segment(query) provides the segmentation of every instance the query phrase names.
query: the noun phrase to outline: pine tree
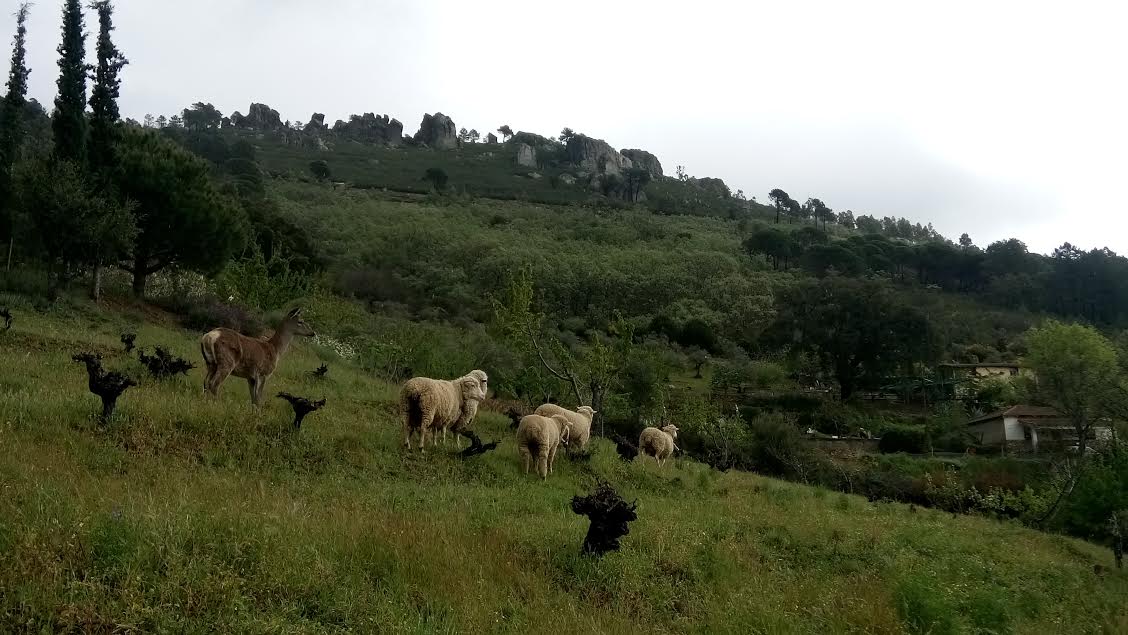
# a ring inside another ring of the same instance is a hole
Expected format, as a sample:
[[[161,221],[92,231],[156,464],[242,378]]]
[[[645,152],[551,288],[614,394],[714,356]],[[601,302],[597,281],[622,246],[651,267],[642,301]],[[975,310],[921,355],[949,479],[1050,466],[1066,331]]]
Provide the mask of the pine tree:
[[[57,81],[58,94],[55,100],[55,110],[52,123],[53,128],[56,159],[73,161],[77,163],[84,163],[86,158],[86,121],[85,116],[87,67],[84,61],[85,43],[84,20],[80,0],[65,0],[63,12],[62,42],[58,48],[60,76]]]
[[[12,167],[17,157],[23,134],[22,114],[26,104],[27,83],[30,72],[26,65],[26,22],[30,6],[28,2],[22,2],[17,11],[17,29],[14,41],[9,80],[7,83],[8,91],[0,108],[0,236],[8,246],[5,266],[10,268],[12,249],[14,242],[14,226],[12,208]]]
[[[99,20],[99,33],[97,41],[97,62],[90,102],[92,112],[90,122],[90,164],[95,172],[102,172],[113,165],[113,149],[117,139],[120,114],[117,101],[120,93],[120,82],[119,74],[128,61],[116,47],[112,40],[113,25],[112,21],[113,7],[112,0],[99,0],[90,5],[97,11]]]

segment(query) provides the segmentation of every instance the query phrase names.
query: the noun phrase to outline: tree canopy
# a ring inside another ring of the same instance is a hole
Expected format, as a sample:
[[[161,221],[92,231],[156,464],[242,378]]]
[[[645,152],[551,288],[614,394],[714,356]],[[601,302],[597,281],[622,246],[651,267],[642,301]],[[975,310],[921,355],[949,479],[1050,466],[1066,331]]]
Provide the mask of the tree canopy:
[[[773,329],[777,340],[795,352],[809,353],[817,358],[823,370],[837,380],[842,400],[850,398],[858,388],[878,385],[887,375],[901,369],[910,370],[915,363],[933,361],[939,353],[938,341],[927,318],[916,309],[897,301],[888,285],[876,282],[832,277],[819,281],[807,281],[785,290],[779,296],[777,304],[778,315]]]
[[[119,159],[115,180],[120,192],[137,203],[137,236],[122,267],[132,274],[134,293],[143,294],[148,276],[172,265],[207,273],[215,273],[223,268],[227,260],[245,244],[248,233],[247,220],[241,209],[217,190],[210,180],[208,164],[159,134],[136,127],[128,127],[124,131],[118,151]]]

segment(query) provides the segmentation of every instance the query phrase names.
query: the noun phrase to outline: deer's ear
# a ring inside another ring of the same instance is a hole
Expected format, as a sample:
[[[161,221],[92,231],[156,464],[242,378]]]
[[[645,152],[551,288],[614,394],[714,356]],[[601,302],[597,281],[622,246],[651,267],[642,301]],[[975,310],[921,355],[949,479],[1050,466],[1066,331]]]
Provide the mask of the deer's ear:
[[[288,318],[300,317],[302,309],[300,307],[296,307],[290,311],[287,315]]]

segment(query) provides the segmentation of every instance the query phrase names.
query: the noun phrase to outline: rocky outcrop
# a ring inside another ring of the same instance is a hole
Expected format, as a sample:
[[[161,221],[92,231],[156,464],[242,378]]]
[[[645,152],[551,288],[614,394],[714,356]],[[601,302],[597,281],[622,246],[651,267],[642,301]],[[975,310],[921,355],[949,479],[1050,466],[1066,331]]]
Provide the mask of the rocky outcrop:
[[[623,168],[623,161],[625,157],[603,140],[595,139],[577,133],[567,141],[567,154],[570,162],[581,169],[598,174],[619,174]]]
[[[729,198],[731,195],[731,190],[723,180],[719,178],[707,177],[691,178],[690,182],[701,189],[714,195],[720,198]]]
[[[533,133],[523,131],[519,131],[511,136],[509,143],[518,144],[525,144],[537,148],[549,146],[554,142],[543,136]]]
[[[623,149],[620,154],[632,161],[633,166],[647,171],[653,179],[664,176],[662,166],[657,157],[651,153],[640,149]]]
[[[426,145],[434,149],[451,149],[458,146],[457,128],[454,122],[448,117],[437,111],[434,115],[425,114],[420,125],[419,131],[415,134],[414,139],[416,143]]]
[[[349,139],[370,143],[397,146],[403,142],[403,124],[397,120],[387,115],[377,116],[373,113],[365,113],[361,115],[351,115],[348,122],[338,120],[333,127],[333,133]]]
[[[314,134],[326,131],[328,127],[325,123],[325,115],[322,113],[314,113],[304,129],[304,132],[309,133],[314,133]]]
[[[285,127],[277,111],[264,104],[252,103],[245,116],[237,112],[232,114],[231,119],[232,126],[259,131],[272,131],[279,130]]]
[[[537,167],[537,160],[535,147],[522,143],[517,145],[517,156],[516,161],[518,166],[534,168]]]

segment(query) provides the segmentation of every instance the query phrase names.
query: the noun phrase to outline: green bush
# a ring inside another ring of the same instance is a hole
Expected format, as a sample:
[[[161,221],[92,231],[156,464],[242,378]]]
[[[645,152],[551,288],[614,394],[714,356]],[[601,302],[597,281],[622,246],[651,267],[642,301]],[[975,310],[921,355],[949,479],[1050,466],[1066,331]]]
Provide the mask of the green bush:
[[[916,454],[928,451],[926,431],[922,428],[905,426],[892,426],[883,431],[879,444],[880,451],[884,453],[902,452]]]

